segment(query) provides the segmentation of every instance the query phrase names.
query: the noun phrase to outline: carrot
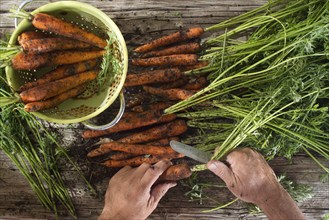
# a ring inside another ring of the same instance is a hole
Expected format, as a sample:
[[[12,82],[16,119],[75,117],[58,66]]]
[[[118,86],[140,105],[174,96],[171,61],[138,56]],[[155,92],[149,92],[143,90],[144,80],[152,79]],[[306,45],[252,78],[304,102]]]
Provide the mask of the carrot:
[[[113,160],[124,160],[134,157],[138,156],[140,155],[131,154],[133,153],[120,152],[116,152],[116,153],[109,156],[108,159]]]
[[[162,116],[160,111],[148,111],[150,112],[136,113],[134,114],[132,113],[127,116],[122,118],[116,125],[108,129],[104,130],[86,130],[82,133],[82,137],[86,139],[93,138],[110,134],[134,129],[158,123],[163,123],[175,120],[177,115],[173,114],[165,115]]]
[[[58,67],[54,70],[44,75],[37,80],[32,82],[29,82],[21,86],[18,91],[21,92],[28,89],[56,80],[64,78],[72,75],[90,70],[96,66],[97,61],[95,60],[87,60],[89,61],[85,61],[73,64],[60,66]]]
[[[196,28],[191,28],[185,31],[181,31],[170,34],[154,40],[148,43],[136,48],[134,51],[140,53],[142,53],[147,52],[160,47],[169,45],[175,43],[181,42],[190,39],[196,38],[202,35],[204,31],[203,29],[199,27],[194,27]]]
[[[92,45],[84,42],[71,39],[64,37],[50,37],[48,38],[34,39],[21,43],[21,45],[24,51],[30,53],[44,53],[48,52],[64,50],[73,49],[83,49],[92,47]]]
[[[132,134],[130,136],[124,137],[118,140],[117,141],[117,142],[133,144],[136,143],[144,143],[164,138],[176,136],[182,134],[187,131],[187,126],[184,120],[175,120],[175,121],[160,125],[157,126],[143,131]]]
[[[187,43],[179,45],[172,46],[161,50],[155,51],[151,51],[142,55],[142,57],[152,57],[169,55],[178,54],[188,54],[197,53],[200,49],[201,48],[199,43],[193,42],[189,43]]]
[[[127,96],[125,103],[127,108],[131,108],[135,106],[139,105],[145,101],[147,97],[143,94],[139,93],[140,94],[131,94]]]
[[[53,66],[67,64],[71,64],[94,59],[100,57],[102,57],[105,51],[103,50],[96,50],[92,51],[62,51],[52,52],[40,54],[33,54],[21,52],[15,55],[12,59],[12,67],[17,70],[27,70],[36,69],[40,67],[47,66]]]
[[[196,69],[204,67],[208,65],[209,63],[206,61],[198,61],[197,63],[193,65],[182,66],[181,65],[180,70],[183,72]]]
[[[187,82],[188,84],[188,79],[187,77],[183,77],[171,83],[163,84],[159,86],[156,87],[158,88],[165,89],[169,89],[176,88],[180,87],[186,84]]]
[[[169,146],[159,146],[149,145],[133,144],[129,144],[116,142],[112,141],[114,142],[110,142],[103,144],[98,148],[88,153],[87,157],[93,157],[102,155],[108,148],[112,151],[117,151],[129,153],[137,155],[144,155],[163,156],[167,156],[173,158],[177,158],[182,157],[184,156],[180,154],[175,151]]]
[[[192,175],[192,172],[190,168],[187,164],[183,163],[181,164],[179,164],[171,166],[161,174],[162,175],[158,178],[157,183],[161,182],[170,181],[177,181],[188,178],[189,177]]]
[[[22,92],[20,94],[21,99],[24,103],[33,102],[44,100],[53,97],[73,88],[83,84],[92,80],[96,78],[97,74],[95,71],[89,71],[81,73],[71,76],[58,80],[38,86]]]
[[[130,130],[146,126],[157,123],[160,120],[161,116],[161,112],[159,111],[151,111],[149,112],[138,113],[132,114],[131,114],[130,118],[129,116],[125,117],[118,122],[117,124],[110,128],[105,130],[86,130],[82,133],[82,137],[86,139],[93,138],[113,133],[117,133],[117,132]]]
[[[107,167],[113,168],[117,168],[126,166],[130,166],[135,167],[140,165],[144,163],[153,164],[161,160],[162,159],[157,157],[151,156],[138,156],[124,160],[108,160],[101,164]]]
[[[147,145],[160,146],[165,146],[169,145],[170,141],[173,140],[180,141],[180,138],[178,137],[168,137],[170,138],[165,138],[150,142],[146,143]]]
[[[195,54],[175,54],[173,55],[161,56],[157,57],[145,58],[138,58],[132,59],[132,64],[138,66],[145,66],[143,67],[152,66],[180,66],[193,65],[197,63],[198,61],[198,56]]]
[[[100,48],[104,48],[107,44],[106,40],[105,40],[90,32],[86,31],[74,24],[44,13],[38,13],[34,15],[33,16],[32,23],[34,27],[49,32],[57,34],[88,43]]]
[[[131,112],[124,112],[121,118],[123,119],[124,118],[130,118],[135,117],[135,116],[137,112],[129,111]],[[143,112],[138,112],[141,113]]]
[[[17,39],[18,43],[21,45],[27,41],[35,39],[46,38],[51,36],[39,31],[38,32],[34,31],[26,31],[28,32],[24,32],[19,35]]]
[[[107,154],[113,151],[109,148],[101,147],[99,147],[94,149],[89,152],[88,151],[87,157],[91,158]]]
[[[207,84],[208,83],[206,78],[204,77],[200,77],[195,79],[191,82],[190,82],[187,84],[181,87],[182,89],[189,90],[199,90],[205,87]]]
[[[176,119],[177,117],[177,115],[175,114],[165,114],[167,115],[162,115],[159,120],[158,123],[165,123],[170,122]]]
[[[29,112],[33,112],[47,109],[52,108],[73,97],[75,97],[84,91],[87,88],[84,86],[78,86],[78,87],[71,89],[58,95],[44,101],[42,101],[27,103],[24,107],[25,110]]]
[[[170,69],[165,69],[149,71],[137,74],[128,74],[126,78],[126,80],[124,86],[128,87],[132,86],[136,86],[149,84],[156,83],[162,83],[171,82],[176,80],[182,77],[182,75],[181,71],[177,68],[168,68]]]
[[[143,86],[144,91],[148,92],[148,93],[166,98],[170,100],[184,100],[190,97],[195,93],[187,90],[175,88],[171,89],[164,89],[147,86]]]
[[[155,103],[148,104],[144,104],[137,106],[133,107],[131,110],[131,111],[136,112],[144,112],[152,110],[163,110],[171,106],[172,104],[173,103],[165,102],[157,102]]]

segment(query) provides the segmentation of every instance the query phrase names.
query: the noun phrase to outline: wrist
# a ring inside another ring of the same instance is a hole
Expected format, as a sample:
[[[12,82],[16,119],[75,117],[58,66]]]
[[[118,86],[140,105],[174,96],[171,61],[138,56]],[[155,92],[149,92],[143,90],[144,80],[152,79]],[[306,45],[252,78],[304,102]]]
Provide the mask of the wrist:
[[[296,203],[291,197],[287,191],[279,184],[277,190],[273,191],[275,193],[271,193],[270,196],[265,199],[258,204],[257,204],[262,210],[270,220],[273,219],[305,219],[302,213],[298,207]]]
[[[115,220],[120,219],[124,220],[126,219],[121,216],[114,213],[109,210],[103,209],[102,213],[101,214],[98,218],[97,220]]]

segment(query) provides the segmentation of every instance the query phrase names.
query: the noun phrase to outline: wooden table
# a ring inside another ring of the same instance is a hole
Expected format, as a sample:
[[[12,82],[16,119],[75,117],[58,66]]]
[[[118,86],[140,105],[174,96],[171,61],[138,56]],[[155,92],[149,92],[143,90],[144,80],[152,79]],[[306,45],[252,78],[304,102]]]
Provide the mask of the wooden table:
[[[170,0],[163,1],[141,0],[116,0],[112,1],[98,0],[83,0],[86,2],[102,10],[114,20],[122,31],[129,49],[152,38],[184,28],[198,25],[206,27],[224,20],[230,17],[235,16],[264,4],[266,0],[209,0],[191,1],[183,0],[174,2]],[[201,205],[199,200],[190,201],[189,195],[183,195],[192,190],[181,182],[178,187],[172,188],[161,201],[158,207],[149,219],[265,219],[264,214],[256,215],[249,214],[245,203],[239,201],[226,208],[211,212],[203,212],[219,205],[233,200],[234,196],[225,188],[204,188],[203,196],[210,196],[217,201],[204,198]],[[91,178],[90,180],[98,191],[97,196],[91,194],[86,188],[82,180],[78,178],[75,172],[69,169],[64,170],[63,172],[73,196],[79,219],[96,219],[103,206],[103,198],[111,172],[103,168],[95,168],[86,162],[85,156],[87,143],[80,139],[81,124],[69,128],[60,125],[56,128],[63,136],[63,144],[73,152],[73,158],[77,160],[86,174],[90,173],[91,169],[95,169],[102,178]],[[46,210],[41,206],[25,180],[5,155],[0,151],[0,218],[17,218],[54,219],[54,215]],[[319,177],[323,172],[311,159],[300,154],[289,161],[280,157],[269,163],[278,174],[286,173],[287,177],[299,184],[307,184],[313,187],[314,197],[299,204],[307,219],[320,219],[325,213],[329,213],[329,191],[328,183],[321,183]],[[1,0],[0,9],[0,34],[11,33],[13,29],[13,19],[8,17],[8,10],[18,5],[21,1]],[[207,170],[199,174],[198,182],[205,183],[224,184]],[[34,9],[43,3],[33,3],[27,7],[27,10]],[[83,152],[78,158],[74,153],[78,151]],[[72,219],[68,215],[60,219]],[[328,166],[329,161],[320,160]]]

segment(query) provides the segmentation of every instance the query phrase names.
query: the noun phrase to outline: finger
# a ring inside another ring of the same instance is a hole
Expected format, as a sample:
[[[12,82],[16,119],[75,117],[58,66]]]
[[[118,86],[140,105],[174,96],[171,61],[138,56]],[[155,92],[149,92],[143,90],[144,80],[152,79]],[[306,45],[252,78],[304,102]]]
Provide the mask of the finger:
[[[147,188],[151,188],[151,186],[155,183],[158,178],[166,169],[172,165],[172,163],[168,160],[161,160],[149,168],[145,173],[141,181],[141,186]]]
[[[134,173],[134,176],[140,180],[144,176],[146,172],[151,166],[151,164],[145,163],[142,164],[138,167],[136,169]]]
[[[222,162],[214,160],[212,160],[207,163],[207,165],[208,169],[213,172],[213,173],[219,177],[225,182],[228,187],[234,187],[234,182],[235,184],[234,178],[234,174],[230,168]]]
[[[166,194],[169,189],[177,185],[177,183],[175,182],[165,182],[167,183],[162,183],[157,185],[152,189],[150,198],[149,203],[149,207],[153,207],[155,208],[159,202],[162,197]]]
[[[122,178],[122,176],[128,175],[126,174],[132,170],[133,169],[129,166],[126,166],[124,167],[117,172],[111,179],[110,177],[109,184],[112,182],[114,182],[118,179]]]
[[[130,166],[126,166],[122,168],[117,172],[117,174],[124,173],[132,169],[132,167]]]

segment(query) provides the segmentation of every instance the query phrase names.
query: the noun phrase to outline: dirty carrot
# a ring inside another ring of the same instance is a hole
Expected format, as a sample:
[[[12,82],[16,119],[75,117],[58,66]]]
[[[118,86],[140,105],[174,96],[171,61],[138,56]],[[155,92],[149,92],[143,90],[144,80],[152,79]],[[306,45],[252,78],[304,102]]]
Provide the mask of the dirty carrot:
[[[180,66],[193,65],[197,63],[198,61],[198,56],[195,54],[175,54],[173,55],[161,56],[157,57],[143,58],[138,58],[132,59],[132,64],[138,66],[142,66],[146,67],[151,66]]]
[[[162,146],[167,146],[169,145],[171,140],[180,141],[180,138],[178,137],[168,137],[170,138],[165,138],[150,142],[146,143],[147,145]]]
[[[35,81],[29,82],[21,86],[18,91],[21,92],[28,89],[53,81],[60,79],[79,73],[87,71],[93,69],[96,65],[97,61],[95,60],[87,60],[89,61],[85,61],[73,64],[59,66],[54,70],[50,72],[45,74]]]
[[[51,36],[39,31],[38,32],[34,31],[26,31],[28,32],[24,32],[19,35],[17,39],[18,43],[21,45],[27,41],[31,40],[36,39],[46,38]]]
[[[138,132],[122,138],[118,140],[117,141],[117,142],[134,144],[135,143],[144,143],[164,138],[176,136],[182,134],[187,131],[187,126],[184,120],[175,120],[175,121],[167,123],[168,124],[162,124],[146,130],[144,131]]]
[[[163,156],[173,157],[175,158],[182,157],[182,155],[181,155],[175,151],[169,146],[157,146],[141,144],[129,144],[117,142],[113,141],[114,142],[109,142],[101,145],[98,149],[110,149],[113,151],[117,151],[135,154],[138,155],[144,155]],[[100,156],[100,155],[95,153],[92,155]],[[98,150],[97,153],[101,152],[103,150]]]
[[[137,94],[131,94],[126,98],[125,103],[127,108],[131,108],[139,105],[143,103],[147,98],[148,97],[144,94],[139,93]]]
[[[124,160],[108,160],[101,164],[107,167],[114,168],[118,168],[126,166],[130,166],[135,167],[140,165],[144,163],[153,164],[161,160],[161,158],[153,157],[155,156],[138,156]]]
[[[204,61],[198,61],[197,63],[193,65],[181,66],[180,69],[182,72],[198,69],[204,67],[210,64],[208,63],[210,62]]]
[[[179,164],[171,166],[166,170],[161,175],[158,179],[157,182],[172,181],[177,181],[188,178],[189,177],[192,175],[192,172],[190,168],[187,164],[183,163],[181,164]]]
[[[169,68],[167,69],[155,70],[151,71],[147,71],[142,73],[134,74],[128,74],[126,78],[124,86],[128,87],[132,86],[136,86],[149,84],[158,83],[163,83],[175,81],[180,78],[181,78],[183,74],[181,72],[178,68]]]
[[[192,43],[187,43],[179,45],[172,46],[161,50],[153,51],[148,52],[142,55],[142,57],[153,57],[169,55],[178,54],[188,54],[197,53],[200,49],[201,48],[200,44],[195,42],[190,42]]]
[[[139,113],[130,113],[124,117],[114,126],[108,129],[104,130],[86,130],[82,133],[82,137],[86,139],[98,137],[106,135],[123,131],[133,130],[134,129],[143,127],[158,123],[164,123],[169,122],[175,120],[177,116],[174,114],[162,115],[161,111],[155,110],[156,111],[151,111]]]
[[[134,51],[140,53],[142,53],[147,52],[160,47],[184,41],[191,39],[196,38],[202,35],[204,31],[203,28],[199,27],[195,27],[189,29],[185,31],[181,31],[170,34],[154,40],[141,46],[137,47]]]
[[[12,59],[12,68],[19,70],[30,70],[39,68],[45,66],[54,66],[58,65],[71,64],[84,61],[98,58],[103,56],[105,51],[103,50],[95,50],[91,51],[59,51],[40,54],[33,54],[21,52],[17,53]]]
[[[134,157],[138,156],[140,155],[130,154],[132,153],[120,152],[116,152],[116,153],[109,156],[108,159],[113,160],[124,160]]]
[[[187,99],[193,95],[195,93],[187,90],[175,88],[171,89],[166,89],[158,88],[147,86],[143,86],[144,91],[148,92],[148,93],[166,98],[170,100],[183,100]]]
[[[147,112],[131,114],[131,117],[128,116],[121,119],[117,124],[110,128],[105,130],[86,130],[82,133],[82,137],[86,139],[93,138],[113,133],[117,133],[117,132],[130,130],[154,124],[158,122],[160,120],[161,116],[161,112],[159,111],[151,111]]]
[[[73,88],[95,79],[97,75],[97,72],[93,71],[89,71],[81,73],[71,76],[58,80],[47,83],[30,89],[22,92],[20,94],[21,100],[25,103],[34,102],[48,99],[49,98],[53,97]]]
[[[81,86],[74,88],[67,91],[51,98],[44,101],[42,101],[27,103],[24,107],[25,110],[29,112],[33,112],[47,109],[52,108],[73,97],[75,97],[84,91],[86,87],[84,86]]]
[[[137,112],[131,111],[129,112],[124,112],[121,118],[123,119],[124,118],[130,118],[135,117],[135,116]],[[143,112],[138,112],[141,113]]]
[[[189,81],[187,77],[183,77],[171,83],[163,84],[156,87],[158,88],[165,89],[169,89],[176,88],[180,87],[184,85]]]
[[[102,147],[98,147],[94,149],[89,152],[88,151],[87,157],[91,158],[107,154],[113,151],[109,148]]]
[[[203,88],[207,86],[208,83],[206,77],[201,77],[197,78],[192,80],[192,81],[185,85],[181,87],[182,89],[189,90],[198,90]]]
[[[61,19],[48,14],[42,13],[36,13],[38,14],[34,14],[32,18],[32,22],[33,26],[39,29],[49,32],[57,34],[88,43],[100,48],[104,48],[107,44],[106,40],[105,40],[94,34],[90,32],[84,30],[78,26],[69,22],[65,21]]]
[[[30,53],[44,53],[48,52],[64,50],[73,49],[80,49],[91,48],[92,46],[93,45],[84,42],[73,39],[71,39],[64,37],[50,37],[48,38],[34,39],[21,43],[21,45],[23,49],[23,51]]]
[[[175,114],[165,114],[167,115],[162,115],[159,120],[158,123],[165,123],[170,122],[176,119],[177,117],[177,115]]]
[[[144,112],[152,110],[163,110],[169,107],[174,104],[168,102],[158,102],[149,104],[144,104],[137,106],[133,107],[131,110],[131,111],[136,112]]]

